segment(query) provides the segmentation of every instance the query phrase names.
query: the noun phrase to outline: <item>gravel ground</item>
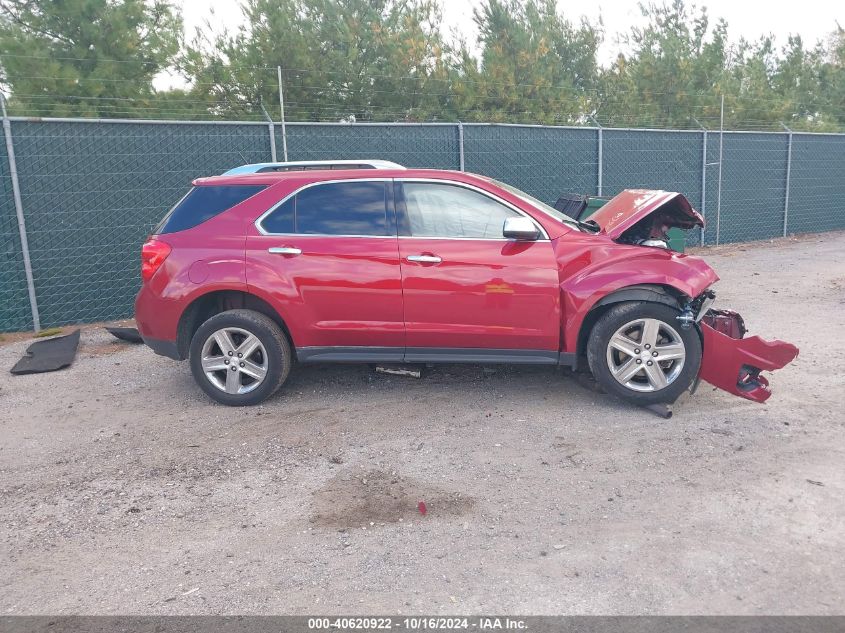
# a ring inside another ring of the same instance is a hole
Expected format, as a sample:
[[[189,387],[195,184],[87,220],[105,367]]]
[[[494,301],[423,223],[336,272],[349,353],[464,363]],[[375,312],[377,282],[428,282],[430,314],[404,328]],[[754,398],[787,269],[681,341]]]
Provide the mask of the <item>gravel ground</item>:
[[[194,385],[187,366],[112,340],[100,329],[86,327],[75,365],[58,373],[0,379],[0,614],[439,613],[602,614],[843,614],[845,587],[845,415],[845,233],[702,250],[722,277],[717,304],[743,312],[753,333],[790,340],[802,349],[798,360],[773,378],[774,397],[762,406],[708,388],[676,406],[675,416],[667,421],[587,389],[576,380],[546,368],[441,367],[418,379],[380,375],[366,367],[299,367],[277,397],[257,408],[229,409],[210,403]],[[9,337],[0,347],[3,362],[10,367],[29,343]]]

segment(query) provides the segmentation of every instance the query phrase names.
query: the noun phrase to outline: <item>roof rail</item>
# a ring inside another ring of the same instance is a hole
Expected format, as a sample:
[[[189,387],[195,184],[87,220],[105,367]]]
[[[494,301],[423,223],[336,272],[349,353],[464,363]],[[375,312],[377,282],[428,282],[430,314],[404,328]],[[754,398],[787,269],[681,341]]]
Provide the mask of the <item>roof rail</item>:
[[[405,169],[405,167],[393,162],[382,160],[338,160],[332,161],[319,161],[270,162],[244,165],[226,171],[223,175],[235,175],[257,173],[316,170],[349,169]]]

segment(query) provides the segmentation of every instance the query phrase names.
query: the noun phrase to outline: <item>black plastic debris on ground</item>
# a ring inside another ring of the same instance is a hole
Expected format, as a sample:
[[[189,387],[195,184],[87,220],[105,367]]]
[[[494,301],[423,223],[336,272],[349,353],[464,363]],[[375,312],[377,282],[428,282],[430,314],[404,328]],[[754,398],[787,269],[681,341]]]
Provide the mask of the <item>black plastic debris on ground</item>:
[[[28,347],[24,356],[10,370],[12,374],[18,375],[49,372],[58,370],[70,366],[74,361],[80,341],[80,331],[76,330],[70,334],[36,342]]]
[[[129,327],[110,327],[108,326],[104,328],[118,339],[132,343],[143,343],[143,340],[138,331],[137,328]]]

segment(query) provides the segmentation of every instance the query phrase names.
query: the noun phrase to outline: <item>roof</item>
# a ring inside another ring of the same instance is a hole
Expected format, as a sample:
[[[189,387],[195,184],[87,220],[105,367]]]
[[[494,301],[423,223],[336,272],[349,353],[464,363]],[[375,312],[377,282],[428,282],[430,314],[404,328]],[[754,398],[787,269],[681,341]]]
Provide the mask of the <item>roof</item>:
[[[304,183],[333,180],[411,178],[424,178],[452,180],[464,182],[476,182],[487,179],[481,176],[458,171],[429,169],[407,169],[403,167],[396,169],[328,169],[324,170],[312,169],[300,171],[266,172],[238,174],[228,174],[194,179],[194,185],[271,185],[283,181],[297,181]]]

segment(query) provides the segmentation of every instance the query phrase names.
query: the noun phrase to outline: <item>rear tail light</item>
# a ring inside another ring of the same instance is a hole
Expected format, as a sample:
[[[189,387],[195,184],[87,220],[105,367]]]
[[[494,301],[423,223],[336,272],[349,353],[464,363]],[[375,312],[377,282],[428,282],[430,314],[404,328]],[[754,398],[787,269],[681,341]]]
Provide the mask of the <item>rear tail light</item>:
[[[149,238],[142,247],[141,256],[141,277],[144,282],[149,281],[171,252],[171,248],[168,244],[153,238]]]

